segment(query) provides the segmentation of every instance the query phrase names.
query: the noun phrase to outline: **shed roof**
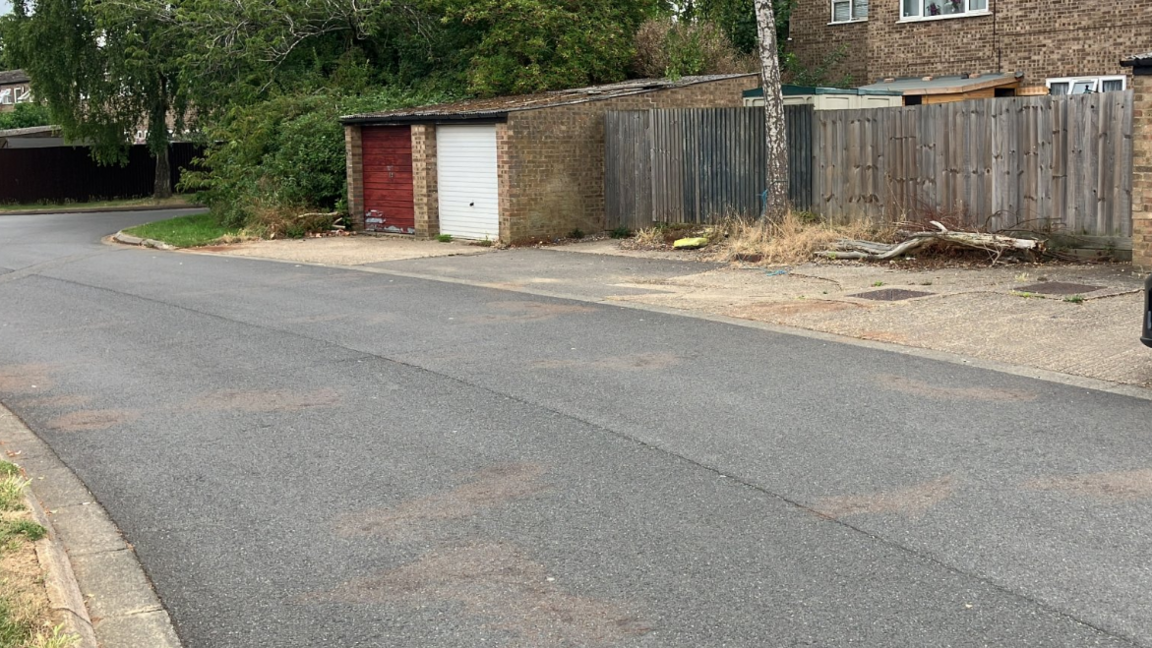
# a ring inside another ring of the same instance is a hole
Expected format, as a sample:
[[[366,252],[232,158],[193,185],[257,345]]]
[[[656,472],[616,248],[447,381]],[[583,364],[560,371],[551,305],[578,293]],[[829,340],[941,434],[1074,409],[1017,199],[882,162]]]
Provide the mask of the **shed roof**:
[[[603,100],[736,78],[756,76],[755,73],[682,77],[676,80],[662,79],[631,80],[618,83],[581,88],[551,91],[533,94],[469,100],[453,103],[347,116],[341,117],[341,122],[346,124],[363,123],[369,124],[412,123],[436,121],[475,120],[503,120],[508,113]]]
[[[838,88],[810,86],[782,85],[782,96],[827,95],[845,95],[866,96],[870,95],[889,96],[897,96],[902,94],[898,91],[886,90],[871,90],[860,88]],[[762,86],[742,91],[743,98],[761,98],[765,95]]]
[[[20,83],[25,83],[30,80],[26,73],[22,70],[10,70],[6,71],[0,71],[0,85]]]
[[[1022,77],[1022,73],[994,73],[992,74],[912,77],[906,78],[886,79],[860,88],[864,90],[882,90],[895,91],[905,95],[926,95],[955,94],[990,88],[1018,85]]]

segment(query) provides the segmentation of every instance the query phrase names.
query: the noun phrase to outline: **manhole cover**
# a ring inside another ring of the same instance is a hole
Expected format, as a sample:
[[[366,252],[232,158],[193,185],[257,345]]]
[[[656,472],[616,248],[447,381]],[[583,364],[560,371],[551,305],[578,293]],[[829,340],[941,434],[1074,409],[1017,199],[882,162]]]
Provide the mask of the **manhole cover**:
[[[934,293],[900,289],[883,289],[852,295],[852,297],[880,301],[897,301],[933,295]]]
[[[1101,289],[1101,286],[1060,282],[1042,282],[1013,289],[1017,292],[1024,292],[1054,295],[1069,295],[1089,293]]]

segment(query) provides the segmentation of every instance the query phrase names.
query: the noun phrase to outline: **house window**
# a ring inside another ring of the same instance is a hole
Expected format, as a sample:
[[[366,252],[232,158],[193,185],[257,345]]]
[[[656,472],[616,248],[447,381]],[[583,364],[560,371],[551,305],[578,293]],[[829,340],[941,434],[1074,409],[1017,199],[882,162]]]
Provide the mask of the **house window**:
[[[939,18],[969,14],[988,13],[988,0],[902,0],[902,19],[922,19]]]
[[[32,101],[31,89],[26,87],[22,88],[19,87],[15,89],[15,103],[19,104],[22,103],[31,103]]]
[[[11,105],[13,102],[13,94],[11,89],[4,89],[0,91],[0,105]]]
[[[1102,92],[1111,92],[1122,91],[1126,89],[1126,78],[1122,76],[1106,76],[1104,77],[1089,77],[1059,78],[1047,79],[1047,85],[1051,95],[1072,95]]]
[[[832,0],[832,23],[842,23],[863,20],[867,20],[868,14],[869,0]]]

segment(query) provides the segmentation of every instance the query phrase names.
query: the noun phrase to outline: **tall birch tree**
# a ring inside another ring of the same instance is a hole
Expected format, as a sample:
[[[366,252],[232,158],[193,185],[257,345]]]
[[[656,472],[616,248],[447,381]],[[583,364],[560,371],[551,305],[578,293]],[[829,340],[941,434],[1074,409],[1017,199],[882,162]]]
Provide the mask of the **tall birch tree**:
[[[789,170],[787,137],[781,81],[781,73],[774,12],[771,0],[755,0],[761,69],[761,81],[764,93],[767,159],[766,178],[767,188],[764,217],[772,222],[778,222],[786,216],[789,208],[788,197],[789,193],[788,174]]]

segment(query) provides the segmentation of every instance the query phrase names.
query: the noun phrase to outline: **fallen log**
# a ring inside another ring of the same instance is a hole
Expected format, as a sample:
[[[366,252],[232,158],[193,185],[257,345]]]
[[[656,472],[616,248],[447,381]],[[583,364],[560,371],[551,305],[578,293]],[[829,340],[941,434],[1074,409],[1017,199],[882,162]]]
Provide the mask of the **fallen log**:
[[[857,260],[889,260],[908,253],[931,242],[944,242],[965,247],[984,250],[995,254],[997,260],[1004,252],[1015,250],[1043,251],[1043,242],[1038,240],[1017,238],[994,234],[952,231],[937,221],[930,221],[940,231],[911,233],[906,240],[897,244],[887,244],[870,241],[843,239],[838,241],[833,245],[834,249],[818,252],[817,255],[825,258]]]

